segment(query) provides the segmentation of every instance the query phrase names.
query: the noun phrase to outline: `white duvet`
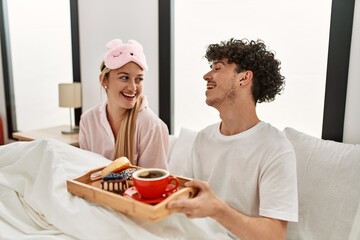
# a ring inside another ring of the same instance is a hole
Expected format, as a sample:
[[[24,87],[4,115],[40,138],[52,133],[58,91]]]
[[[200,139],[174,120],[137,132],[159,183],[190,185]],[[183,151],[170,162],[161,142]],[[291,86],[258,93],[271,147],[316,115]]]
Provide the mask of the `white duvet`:
[[[17,142],[5,145],[0,147],[0,239],[79,239],[105,239],[222,239],[229,239],[225,230],[210,218],[191,220],[182,214],[173,214],[158,222],[151,222],[129,217],[109,208],[105,208],[68,193],[66,186],[66,180],[75,178],[95,168],[105,166],[111,163],[107,159],[99,155],[79,149],[55,140],[38,140],[30,142]]]

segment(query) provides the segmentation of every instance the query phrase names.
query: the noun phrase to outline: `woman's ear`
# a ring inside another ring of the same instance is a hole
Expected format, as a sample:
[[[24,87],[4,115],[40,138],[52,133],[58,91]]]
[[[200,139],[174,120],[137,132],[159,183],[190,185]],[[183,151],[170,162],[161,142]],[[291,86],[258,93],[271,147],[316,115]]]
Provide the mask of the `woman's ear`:
[[[102,73],[100,73],[99,78],[100,83],[102,87],[106,90],[107,90],[107,86],[108,88],[106,81],[105,81],[103,77],[102,79]]]

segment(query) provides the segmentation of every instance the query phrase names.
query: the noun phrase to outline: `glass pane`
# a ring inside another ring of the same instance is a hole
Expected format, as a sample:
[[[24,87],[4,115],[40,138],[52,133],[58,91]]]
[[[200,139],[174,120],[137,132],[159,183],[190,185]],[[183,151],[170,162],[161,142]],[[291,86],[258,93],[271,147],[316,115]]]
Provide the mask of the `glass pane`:
[[[71,30],[70,19],[70,6],[69,1],[59,0],[8,0],[8,10],[12,63],[17,123],[17,130],[21,131],[41,128],[63,124],[70,125],[70,116],[69,109],[59,108],[58,103],[58,83],[65,82],[72,82]]]
[[[241,39],[245,38],[253,40],[262,39],[268,47],[276,52],[276,58],[282,62],[282,73],[286,78],[286,84],[284,93],[276,98],[274,102],[258,104],[257,109],[260,119],[270,123],[280,130],[287,126],[295,128],[321,138],[323,107],[325,92],[326,71],[331,10],[331,0],[322,0],[318,1],[306,0],[289,1],[285,0],[249,0],[245,1],[231,0],[182,0],[174,2],[174,53],[175,119],[174,123],[175,134],[179,133],[181,127],[199,130],[212,123],[220,121],[217,110],[206,105],[205,100],[206,84],[202,77],[209,69],[208,63],[203,57],[208,44],[230,39],[232,37]]]

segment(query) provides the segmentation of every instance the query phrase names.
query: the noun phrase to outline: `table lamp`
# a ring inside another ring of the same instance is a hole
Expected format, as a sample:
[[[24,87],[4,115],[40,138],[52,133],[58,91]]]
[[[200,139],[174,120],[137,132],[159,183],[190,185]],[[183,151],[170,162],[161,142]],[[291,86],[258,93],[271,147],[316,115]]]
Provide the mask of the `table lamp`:
[[[63,130],[62,133],[65,134],[72,134],[77,133],[79,132],[79,128],[74,126],[72,123],[73,119],[72,115],[73,111],[72,109],[79,108],[82,106],[81,101],[82,97],[81,96],[81,83],[60,83],[59,86],[59,107],[64,107],[69,108],[70,112],[70,126],[68,130]]]

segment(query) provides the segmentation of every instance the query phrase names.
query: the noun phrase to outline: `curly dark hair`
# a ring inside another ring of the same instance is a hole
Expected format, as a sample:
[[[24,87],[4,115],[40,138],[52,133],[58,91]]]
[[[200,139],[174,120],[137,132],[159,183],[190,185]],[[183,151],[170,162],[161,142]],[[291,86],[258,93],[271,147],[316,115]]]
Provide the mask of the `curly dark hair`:
[[[255,103],[270,102],[274,100],[276,95],[281,94],[285,85],[285,77],[280,74],[280,69],[281,62],[274,58],[274,53],[266,49],[266,46],[262,40],[250,41],[246,39],[238,40],[232,38],[228,41],[223,41],[218,44],[212,44],[207,47],[205,58],[210,62],[226,58],[229,63],[235,63],[237,66],[236,71],[239,73],[243,71],[250,70],[253,72],[254,79],[253,77],[252,93]]]

